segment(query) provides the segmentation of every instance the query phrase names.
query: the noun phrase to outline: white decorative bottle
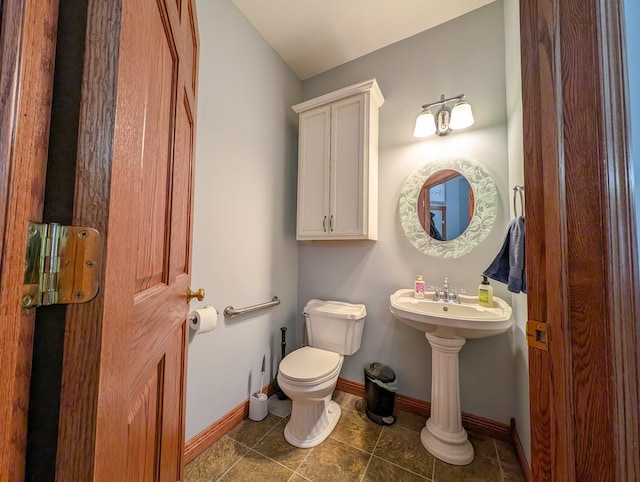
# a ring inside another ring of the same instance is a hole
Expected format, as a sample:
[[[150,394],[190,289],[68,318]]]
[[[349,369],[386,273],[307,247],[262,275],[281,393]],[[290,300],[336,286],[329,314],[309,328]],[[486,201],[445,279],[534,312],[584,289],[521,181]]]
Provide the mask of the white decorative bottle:
[[[414,284],[414,297],[417,298],[424,298],[425,294],[425,282],[422,275],[417,275]]]

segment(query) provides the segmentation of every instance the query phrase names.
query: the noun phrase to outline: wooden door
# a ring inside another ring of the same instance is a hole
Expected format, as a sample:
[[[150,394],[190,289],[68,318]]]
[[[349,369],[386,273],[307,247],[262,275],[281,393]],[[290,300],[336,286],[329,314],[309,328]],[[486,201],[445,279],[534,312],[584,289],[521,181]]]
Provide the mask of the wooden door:
[[[638,338],[640,334],[638,268],[631,163],[628,146],[627,90],[620,0],[605,2],[593,0],[520,0],[521,25],[527,241],[528,318],[546,324],[548,351],[529,348],[532,466],[534,481],[640,481],[640,427]]]
[[[56,469],[56,481],[88,480],[173,481],[182,479],[186,353],[188,334],[188,306],[185,294],[190,282],[192,200],[198,42],[194,0],[89,0],[88,9],[75,187],[74,223],[98,228],[105,238],[101,293],[90,303],[67,307]]]
[[[50,33],[56,31],[58,2],[54,0],[7,0],[0,3],[0,228],[2,234],[0,241],[0,385],[0,482],[22,480],[24,472],[28,402],[34,325],[34,310],[22,311],[21,304],[28,221],[42,220],[54,63],[55,36]]]

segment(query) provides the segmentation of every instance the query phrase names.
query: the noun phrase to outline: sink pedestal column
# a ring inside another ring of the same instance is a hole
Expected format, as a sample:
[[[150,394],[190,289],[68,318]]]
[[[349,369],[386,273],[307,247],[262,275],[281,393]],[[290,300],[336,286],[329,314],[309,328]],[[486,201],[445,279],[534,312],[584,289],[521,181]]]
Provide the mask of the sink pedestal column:
[[[472,462],[474,458],[474,451],[461,422],[460,394],[459,389],[459,371],[458,354],[466,340],[462,338],[444,338],[424,333],[432,348],[432,380],[431,403],[431,415],[421,433],[421,442],[430,453],[442,461],[455,465],[466,465]]]

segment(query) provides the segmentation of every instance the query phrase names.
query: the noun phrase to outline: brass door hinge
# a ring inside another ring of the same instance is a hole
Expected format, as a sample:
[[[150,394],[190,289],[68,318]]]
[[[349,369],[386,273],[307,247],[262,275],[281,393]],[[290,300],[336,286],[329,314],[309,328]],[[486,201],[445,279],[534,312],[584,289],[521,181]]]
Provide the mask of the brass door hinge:
[[[96,229],[85,227],[65,226],[53,223],[49,224],[29,223],[27,237],[26,259],[22,297],[22,307],[26,309],[44,305],[78,303],[88,302],[95,297],[98,291],[98,282],[102,259],[102,237]]]
[[[532,320],[528,320],[526,325],[526,329],[528,346],[542,350],[548,351],[548,344],[547,327],[546,323],[544,323]]]

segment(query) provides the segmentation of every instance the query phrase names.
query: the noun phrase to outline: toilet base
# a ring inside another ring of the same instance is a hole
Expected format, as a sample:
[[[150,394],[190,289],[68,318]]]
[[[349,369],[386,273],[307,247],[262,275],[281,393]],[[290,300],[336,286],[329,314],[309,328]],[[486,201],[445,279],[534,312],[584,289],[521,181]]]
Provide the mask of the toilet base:
[[[325,440],[331,433],[337,424],[341,414],[341,409],[339,405],[331,399],[331,394],[323,400],[309,403],[293,401],[291,418],[285,427],[284,432],[285,439],[292,445],[299,448],[310,448],[316,446]]]

